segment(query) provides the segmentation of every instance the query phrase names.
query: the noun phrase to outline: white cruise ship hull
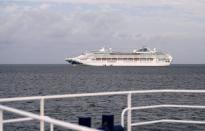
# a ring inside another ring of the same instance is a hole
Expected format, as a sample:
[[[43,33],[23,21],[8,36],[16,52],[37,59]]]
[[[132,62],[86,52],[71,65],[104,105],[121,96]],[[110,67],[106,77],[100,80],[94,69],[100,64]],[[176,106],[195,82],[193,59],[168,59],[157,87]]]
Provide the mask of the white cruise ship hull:
[[[94,61],[90,60],[89,62],[89,60],[83,61],[84,60],[70,59],[69,58],[65,60],[71,64],[78,65],[98,66],[170,66],[171,63],[165,62],[154,61],[150,62],[146,62],[142,61],[144,62],[127,61],[109,61],[111,62],[107,61]]]

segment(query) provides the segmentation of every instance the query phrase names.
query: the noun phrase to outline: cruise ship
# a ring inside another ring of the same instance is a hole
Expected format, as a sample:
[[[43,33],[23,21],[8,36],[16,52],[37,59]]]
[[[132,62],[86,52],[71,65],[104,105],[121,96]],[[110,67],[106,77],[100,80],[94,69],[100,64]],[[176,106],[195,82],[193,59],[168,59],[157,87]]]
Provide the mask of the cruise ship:
[[[144,48],[136,49],[135,49],[131,52],[126,53],[113,51],[112,50],[111,48],[107,49],[103,48],[97,51],[92,51],[84,53],[81,55],[76,57],[68,58],[64,59],[71,64],[77,64],[93,66],[168,66],[171,64],[172,60],[172,56],[169,54],[162,52],[158,51],[155,49],[152,50],[146,47],[142,47]]]

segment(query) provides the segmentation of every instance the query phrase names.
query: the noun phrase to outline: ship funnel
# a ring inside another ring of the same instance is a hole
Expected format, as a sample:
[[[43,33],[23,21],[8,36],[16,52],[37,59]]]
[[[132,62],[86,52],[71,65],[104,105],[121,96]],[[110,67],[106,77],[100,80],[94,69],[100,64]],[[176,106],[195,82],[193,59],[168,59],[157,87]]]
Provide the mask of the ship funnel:
[[[105,48],[104,47],[99,50],[101,52],[105,52]]]

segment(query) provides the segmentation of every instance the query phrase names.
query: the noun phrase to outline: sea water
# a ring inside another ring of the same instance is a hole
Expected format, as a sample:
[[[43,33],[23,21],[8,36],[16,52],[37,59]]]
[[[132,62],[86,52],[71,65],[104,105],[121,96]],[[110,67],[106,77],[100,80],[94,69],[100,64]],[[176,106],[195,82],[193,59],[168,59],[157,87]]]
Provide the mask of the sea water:
[[[205,89],[205,65],[173,65],[169,67],[101,67],[79,66],[73,66],[66,64],[62,65],[0,65],[0,98],[14,97],[48,95],[96,92],[121,91],[139,90],[162,89]],[[121,112],[126,106],[126,96],[121,96],[86,97],[80,98],[59,99],[46,101],[45,107],[46,115],[50,116],[54,118],[70,122],[77,123],[79,116],[88,116],[92,117],[92,127],[100,127],[101,123],[101,116],[104,114],[115,114],[115,123],[120,125],[120,116]],[[199,109],[184,109],[165,108],[161,109],[150,109],[133,111],[132,115],[133,117],[132,122],[139,122],[163,119],[175,119],[198,120],[205,120],[205,110]],[[158,94],[134,95],[132,101],[133,106],[141,106],[159,104],[184,104],[205,105],[205,94],[161,93]],[[133,127],[133,131],[137,130],[144,131],[205,131],[205,125],[187,124],[170,124],[160,123],[147,126],[143,126]],[[39,121],[28,121],[19,123],[5,124],[5,130],[10,131],[34,131],[39,130]],[[25,101],[23,102],[15,102],[3,103],[6,105],[35,113],[39,113],[39,101]],[[16,117],[11,113],[5,113],[5,119]],[[63,131],[66,129],[55,127],[55,130]],[[46,130],[49,130],[49,125],[46,124]]]

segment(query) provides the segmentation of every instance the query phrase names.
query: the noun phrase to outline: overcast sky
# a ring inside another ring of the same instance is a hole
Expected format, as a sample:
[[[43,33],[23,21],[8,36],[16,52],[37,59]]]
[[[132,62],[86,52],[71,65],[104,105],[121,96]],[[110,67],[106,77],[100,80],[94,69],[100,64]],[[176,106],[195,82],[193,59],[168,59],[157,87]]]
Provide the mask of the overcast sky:
[[[76,56],[87,50],[95,50],[104,47],[110,47],[118,51],[131,51],[135,48],[139,48],[143,46],[147,46],[151,48],[155,48],[170,53],[174,58],[174,63],[181,64],[205,64],[205,0],[0,0],[0,64],[42,64],[50,63],[57,64],[66,63],[63,59],[67,56]]]

